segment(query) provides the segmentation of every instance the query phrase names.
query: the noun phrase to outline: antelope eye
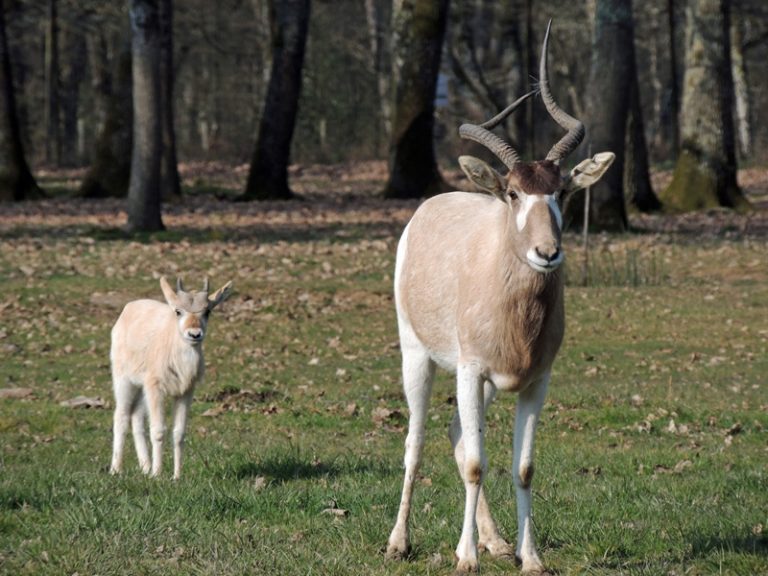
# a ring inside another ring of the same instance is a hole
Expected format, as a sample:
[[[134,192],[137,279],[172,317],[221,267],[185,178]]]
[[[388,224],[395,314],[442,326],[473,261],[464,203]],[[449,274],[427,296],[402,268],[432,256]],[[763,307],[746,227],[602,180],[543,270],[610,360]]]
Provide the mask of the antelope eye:
[[[518,193],[513,190],[509,190],[508,193],[509,198],[514,201],[518,199]]]
[[[177,317],[180,317],[182,315],[182,311],[179,309],[175,309],[175,313]]]

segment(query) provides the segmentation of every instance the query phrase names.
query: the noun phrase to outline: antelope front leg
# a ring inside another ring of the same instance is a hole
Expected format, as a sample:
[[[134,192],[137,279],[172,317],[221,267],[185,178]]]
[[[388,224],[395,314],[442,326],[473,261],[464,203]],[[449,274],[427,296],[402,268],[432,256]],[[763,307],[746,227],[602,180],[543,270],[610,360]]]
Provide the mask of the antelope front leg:
[[[408,555],[410,548],[408,526],[412,495],[417,472],[421,461],[424,443],[426,419],[435,367],[425,351],[416,346],[403,345],[403,369],[404,387],[409,409],[409,429],[405,444],[405,456],[404,460],[405,470],[402,495],[396,522],[388,540],[386,555],[390,558],[401,559]]]
[[[478,548],[487,550],[492,556],[514,558],[515,552],[514,546],[510,545],[500,534],[491,514],[485,494],[485,490],[482,486],[478,498],[476,518],[478,533]],[[454,451],[454,455],[461,478],[464,480],[464,445],[462,437],[462,432],[459,414],[457,410],[450,425],[449,434]],[[484,384],[484,413],[486,414],[496,395],[497,389],[491,382],[487,381]]]
[[[193,392],[191,390],[179,398],[176,398],[174,404],[174,425],[173,430],[174,452],[174,480],[178,480],[180,476],[185,439],[186,427],[189,409],[192,399]]]
[[[464,519],[461,537],[456,550],[458,572],[473,572],[479,570],[476,537],[476,514],[486,463],[483,444],[484,426],[484,400],[483,387],[484,381],[478,364],[468,363],[458,365],[457,374],[457,401],[462,431],[462,438],[464,446],[463,478],[466,492]]]
[[[162,450],[164,434],[164,420],[163,395],[158,389],[157,382],[148,380],[144,385],[144,391],[146,406],[149,416],[150,437],[152,449],[152,461],[151,476],[155,477],[159,475],[162,467]]]
[[[545,568],[537,555],[532,524],[531,484],[534,472],[533,455],[535,433],[539,415],[544,402],[550,377],[548,372],[543,378],[519,394],[515,420],[513,475],[516,488],[518,523],[518,537],[516,553],[522,564],[523,574],[536,574],[544,572]]]

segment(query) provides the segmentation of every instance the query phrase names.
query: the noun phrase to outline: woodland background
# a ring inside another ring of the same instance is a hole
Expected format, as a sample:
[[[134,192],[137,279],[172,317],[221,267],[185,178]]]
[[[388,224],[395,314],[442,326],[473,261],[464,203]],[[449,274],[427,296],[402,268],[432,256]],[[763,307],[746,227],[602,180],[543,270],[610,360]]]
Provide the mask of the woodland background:
[[[679,126],[709,123],[694,116],[715,106],[704,99],[712,93],[725,100],[731,126],[718,125],[716,132],[725,134],[726,171],[768,163],[768,89],[768,6],[758,0],[661,0],[633,3],[626,0],[545,1],[525,0],[469,0],[408,2],[380,0],[289,1],[245,0],[159,2],[161,47],[173,56],[161,60],[164,138],[166,152],[170,122],[174,153],[166,166],[196,162],[240,165],[251,160],[251,173],[257,172],[259,137],[275,53],[304,33],[294,23],[307,27],[306,46],[297,92],[278,94],[279,106],[298,98],[294,130],[287,131],[287,158],[270,158],[269,164],[337,163],[388,159],[390,175],[398,142],[396,80],[404,75],[409,55],[402,28],[410,26],[441,51],[429,129],[440,167],[454,168],[456,156],[469,148],[456,134],[460,122],[480,122],[532,87],[537,80],[540,45],[548,19],[554,19],[550,53],[551,83],[558,102],[596,132],[596,146],[606,143],[627,161],[623,179],[615,177],[596,193],[594,223],[605,228],[626,228],[626,215],[600,214],[601,197],[622,198],[646,211],[658,208],[647,172],[673,168],[686,137]],[[131,33],[128,3],[62,0],[4,0],[8,45],[20,132],[27,160],[36,171],[88,168],[74,176],[84,196],[126,195],[131,153]],[[539,158],[562,133],[537,100],[506,123],[501,132],[530,159]],[[706,13],[719,12],[718,24],[729,31],[699,30],[704,46],[715,47],[728,69],[725,81],[717,75],[692,90],[699,107],[684,101],[685,71],[696,67],[694,30]],[[418,28],[419,11],[433,11],[438,36]],[[160,181],[164,197],[182,193],[177,181]],[[706,202],[689,205],[672,200],[668,208],[712,207]],[[291,193],[285,185],[266,197],[288,197]],[[436,191],[422,188],[398,195],[418,196]],[[587,141],[575,156],[584,157],[593,145]]]
[[[551,17],[550,82],[557,102],[587,125],[587,141],[568,158],[566,169],[591,152],[615,151],[618,159],[592,192],[591,225],[601,234],[564,233],[567,329],[537,433],[535,525],[541,557],[554,574],[643,575],[768,574],[768,405],[765,392],[768,369],[768,169],[768,4],[763,0],[392,0],[130,0],[0,0],[0,575],[123,574],[171,575],[314,574],[391,576],[452,574],[464,500],[446,433],[456,405],[453,375],[438,373],[428,419],[425,457],[414,496],[413,555],[405,562],[386,561],[383,550],[398,509],[407,418],[391,282],[398,238],[423,197],[448,185],[468,190],[456,163],[457,154],[489,155],[456,135],[460,122],[481,123],[537,83],[542,36]],[[206,342],[206,380],[192,404],[183,480],[143,477],[131,452],[119,478],[108,474],[112,427],[109,332],[127,300],[160,297],[158,278],[182,276],[189,287],[234,281],[235,293],[213,314]],[[514,486],[509,476],[515,396],[500,394],[487,419],[488,497],[504,536],[515,539]],[[496,130],[529,160],[541,159],[563,133],[537,100]],[[146,47],[163,38],[162,99],[147,96]],[[517,573],[510,561],[485,555],[482,574]],[[166,138],[172,126],[176,146],[143,140],[161,121]],[[412,109],[396,112],[408,85],[418,88]],[[166,24],[146,43],[152,11]],[[269,98],[274,70],[286,72]],[[415,82],[397,84],[411,70]]]

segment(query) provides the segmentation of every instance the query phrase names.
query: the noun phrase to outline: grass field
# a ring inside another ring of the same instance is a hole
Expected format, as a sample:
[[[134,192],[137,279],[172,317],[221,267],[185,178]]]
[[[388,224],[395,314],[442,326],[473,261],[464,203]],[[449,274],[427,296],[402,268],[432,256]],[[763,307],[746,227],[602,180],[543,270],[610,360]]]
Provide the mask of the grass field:
[[[335,201],[246,206],[197,198],[165,213],[168,232],[136,239],[118,233],[118,204],[51,201],[0,212],[0,389],[21,388],[22,398],[0,399],[0,573],[11,575],[213,574],[346,575],[451,574],[461,523],[464,495],[450,452],[447,429],[455,404],[452,378],[440,373],[431,405],[426,452],[412,518],[413,556],[406,562],[387,561],[382,554],[399,502],[407,409],[400,390],[399,363],[391,285],[396,239],[415,204]],[[744,575],[768,573],[768,238],[736,231],[719,234],[671,233],[600,237],[592,241],[592,285],[567,287],[567,337],[556,365],[537,440],[534,514],[541,556],[555,574]],[[212,316],[206,347],[208,381],[197,393],[190,421],[185,465],[180,483],[171,481],[171,452],[166,444],[164,477],[152,481],[140,475],[129,438],[125,474],[115,478],[107,473],[111,447],[109,331],[127,299],[161,296],[157,277],[182,274],[191,287],[207,273],[216,287],[232,278],[236,294]],[[509,474],[515,396],[501,394],[488,418],[488,494],[503,532],[513,541],[516,533],[514,493]],[[513,564],[482,555],[483,574],[518,573]],[[60,404],[79,395],[105,400],[106,408],[76,409]],[[568,236],[569,278],[580,278],[578,238]]]

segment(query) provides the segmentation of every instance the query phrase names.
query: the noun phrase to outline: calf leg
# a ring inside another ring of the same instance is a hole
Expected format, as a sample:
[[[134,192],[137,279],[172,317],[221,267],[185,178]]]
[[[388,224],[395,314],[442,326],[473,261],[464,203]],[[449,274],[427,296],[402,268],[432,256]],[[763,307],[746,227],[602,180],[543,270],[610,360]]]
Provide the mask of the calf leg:
[[[132,385],[129,380],[113,376],[113,386],[115,398],[115,407],[113,423],[113,451],[110,469],[110,473],[116,474],[121,472],[124,452],[125,437],[127,433],[129,424],[131,410],[140,389]]]
[[[492,517],[485,495],[485,489],[481,487],[478,499],[476,518],[478,533],[478,548],[486,550],[496,557],[514,557],[515,548],[502,538]],[[460,475],[464,481],[464,446],[460,419],[458,411],[454,415],[449,431],[450,438],[454,451],[454,455]],[[497,389],[491,382],[487,381],[484,384],[484,394],[483,409],[485,414],[495,398]]]
[[[479,365],[471,363],[460,363],[457,370],[457,401],[464,447],[463,476],[466,496],[463,526],[460,540],[456,550],[458,572],[478,571],[477,544],[475,537],[477,507],[486,465],[483,442],[484,428],[484,384]]]
[[[150,459],[145,431],[146,409],[142,392],[137,396],[132,409],[131,420],[131,425],[135,448],[140,469],[144,474],[148,474],[150,470]]]
[[[513,475],[516,488],[518,523],[518,537],[516,553],[522,564],[523,572],[532,574],[544,572],[544,567],[537,554],[533,532],[532,519],[531,486],[534,471],[533,460],[534,438],[539,415],[547,392],[550,375],[546,374],[543,378],[519,394],[515,421]]]
[[[146,380],[144,387],[144,392],[149,418],[150,437],[152,448],[152,457],[151,476],[155,477],[160,474],[162,466],[162,450],[164,435],[164,415],[163,396],[159,389],[156,381]]]
[[[433,362],[421,345],[415,342],[408,344],[406,338],[401,338],[403,361],[403,369],[404,391],[406,395],[410,414],[408,433],[405,444],[405,471],[402,494],[397,519],[388,541],[387,557],[401,558],[406,557],[410,549],[408,522],[415,479],[420,465],[423,450],[426,419],[435,367]]]
[[[173,417],[174,421],[173,433],[174,449],[174,479],[178,480],[180,475],[187,420],[193,393],[190,391],[179,398],[175,399],[174,406],[174,413]]]

